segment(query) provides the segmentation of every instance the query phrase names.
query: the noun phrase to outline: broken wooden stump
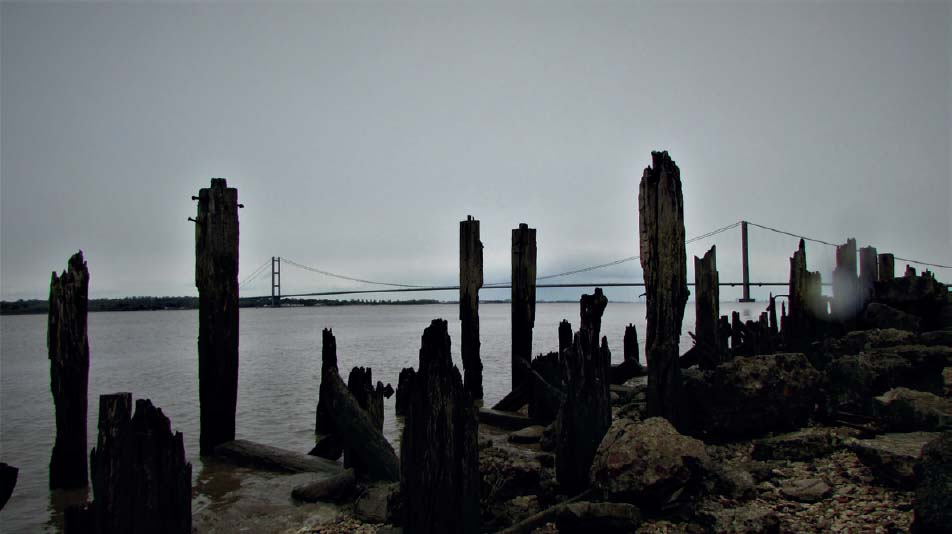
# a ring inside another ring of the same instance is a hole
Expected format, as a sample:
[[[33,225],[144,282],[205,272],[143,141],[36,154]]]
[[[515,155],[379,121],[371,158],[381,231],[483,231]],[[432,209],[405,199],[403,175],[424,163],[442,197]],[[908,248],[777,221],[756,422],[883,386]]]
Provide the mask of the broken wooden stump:
[[[50,361],[51,390],[55,407],[56,435],[49,468],[49,489],[65,489],[86,487],[88,480],[87,452],[86,448],[87,434],[89,351],[87,330],[89,273],[81,251],[69,258],[68,267],[59,277],[53,271],[50,286],[48,324],[48,354]]]
[[[406,408],[409,397],[409,391],[411,387],[416,373],[412,367],[402,368],[399,374],[395,403],[395,414],[401,416],[406,414]]]
[[[845,244],[836,246],[836,266],[833,273],[833,297],[831,309],[833,319],[843,322],[852,321],[859,312],[862,301],[859,288],[859,280],[857,276],[857,250],[855,238],[849,238]]]
[[[18,474],[18,468],[9,465],[5,463],[0,462],[0,509],[1,511],[11,496],[17,482]]]
[[[461,341],[460,346],[462,363],[464,370],[464,386],[475,400],[483,399],[482,374],[482,365],[480,355],[479,322],[479,298],[478,293],[483,284],[483,245],[480,239],[480,222],[467,215],[467,220],[460,222],[460,300]]]
[[[547,425],[556,419],[561,404],[565,397],[560,358],[558,353],[552,352],[545,355],[540,355],[533,359],[529,372],[531,391],[528,410],[529,417],[537,424]]]
[[[574,335],[570,323],[564,319],[560,322],[558,330],[559,348],[559,353],[572,346]]]
[[[632,324],[628,324],[625,329],[623,341],[623,360],[620,364],[611,366],[609,373],[609,379],[611,384],[619,385],[637,376],[642,376],[645,371],[639,360],[639,348],[636,327]]]
[[[583,350],[587,352],[592,352],[599,346],[601,319],[608,302],[601,288],[596,287],[592,295],[583,294],[580,299],[580,333]]]
[[[518,228],[512,230],[511,295],[511,319],[512,329],[511,336],[512,350],[511,355],[512,389],[516,390],[524,381],[524,367],[518,364],[519,359],[530,364],[532,353],[532,333],[534,325],[536,297],[536,231],[523,222]]]
[[[377,383],[377,388],[372,387],[372,368],[354,367],[349,375],[347,387],[360,407],[368,414],[376,429],[382,433],[384,420],[384,406],[383,402],[385,389],[381,382]],[[344,464],[345,468],[353,467],[357,472],[362,473],[367,472],[367,466],[362,465],[358,454],[344,448]]]
[[[892,280],[895,276],[895,264],[894,255],[890,253],[883,253],[878,255],[878,281]]]
[[[411,392],[401,441],[400,492],[404,499],[404,528],[409,532],[420,533],[435,532],[480,532],[480,502],[481,480],[478,457],[476,408],[470,395],[465,391],[459,371],[452,363],[446,320],[436,319],[424,331],[419,357],[418,372]]]
[[[805,246],[805,242],[801,238],[798,248],[790,259],[790,278],[788,295],[789,307],[789,314],[786,321],[786,326],[782,329],[783,339],[787,350],[802,350],[809,347],[810,343],[815,340],[818,334],[818,321],[825,314],[824,310],[825,304],[821,297],[821,281],[820,272],[808,272]]]
[[[687,287],[683,198],[679,169],[666,152],[652,152],[652,166],[645,169],[639,188],[639,208],[640,258],[645,280],[647,311],[646,355],[648,370],[647,409],[649,416],[663,416],[677,427],[678,413],[681,402],[681,377],[678,344],[685,305],[689,294]]]
[[[331,375],[339,376],[336,349],[336,340],[329,329],[323,329],[322,334],[322,359],[321,382],[319,389],[319,398],[316,411],[316,417],[315,432],[317,436],[315,446],[309,454],[332,460],[338,460],[343,453],[343,446],[337,430],[333,414],[329,413],[330,396],[334,394]]]
[[[372,416],[361,406],[344,383],[337,371],[336,342],[331,329],[324,329],[322,336],[323,340],[322,357],[323,361],[321,391],[318,413],[318,421],[322,423],[326,420],[328,424],[321,429],[329,428],[331,433],[337,435],[351,459],[358,475],[365,475],[372,479],[397,481],[400,473],[396,454]]]
[[[860,298],[859,310],[861,310],[869,303],[873,296],[875,283],[879,280],[878,266],[878,254],[875,247],[868,246],[859,249],[859,278],[858,282]]]
[[[172,434],[170,420],[147,399],[137,399],[135,413],[132,415],[132,396],[129,392],[100,396],[99,411],[99,432],[96,446],[90,456],[91,462],[93,501],[82,508],[74,509],[67,515],[66,532],[82,531],[100,534],[138,534],[191,533],[191,465],[186,461],[182,432]]]
[[[348,501],[355,491],[356,479],[353,469],[347,469],[342,472],[333,476],[316,480],[293,488],[291,495],[297,501],[313,503],[320,501],[341,502]]]
[[[238,253],[239,233],[237,188],[228,188],[225,178],[212,178],[210,187],[200,189],[198,197],[198,210],[195,222],[196,258],[196,283],[199,293],[199,328],[198,345],[199,367],[200,433],[200,455],[213,454],[215,446],[234,439],[238,384],[238,365],[239,314],[238,307]]]
[[[702,258],[694,257],[695,280],[695,310],[696,314],[695,333],[695,345],[698,351],[698,362],[701,369],[711,369],[717,366],[722,360],[719,349],[720,347],[718,325],[719,311],[719,278],[716,265],[716,246],[712,246]]]

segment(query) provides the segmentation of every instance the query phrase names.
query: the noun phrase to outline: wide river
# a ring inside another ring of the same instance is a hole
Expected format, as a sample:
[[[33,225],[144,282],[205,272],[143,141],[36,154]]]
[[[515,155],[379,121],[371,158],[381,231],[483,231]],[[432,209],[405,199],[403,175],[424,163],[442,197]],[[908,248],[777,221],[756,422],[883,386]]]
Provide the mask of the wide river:
[[[315,410],[319,391],[321,328],[332,328],[337,340],[339,367],[344,379],[352,366],[372,366],[373,379],[396,385],[400,369],[417,365],[422,331],[435,318],[448,319],[454,360],[460,367],[458,306],[454,304],[242,309],[240,315],[240,359],[237,437],[304,452],[313,446]],[[186,453],[193,466],[193,510],[212,507],[222,498],[211,479],[228,467],[204,465],[198,455],[199,423],[197,365],[197,310],[93,313],[89,317],[90,366],[89,383],[88,447],[95,445],[99,394],[130,391],[135,399],[148,398],[171,419],[173,429],[184,433]],[[48,467],[55,431],[46,342],[46,315],[0,317],[0,460],[19,468],[19,479],[11,499],[0,514],[0,532],[61,532],[63,506],[85,496],[48,491]],[[510,304],[480,304],[481,352],[486,405],[490,405],[507,394],[510,383]],[[644,303],[609,303],[603,318],[602,334],[607,336],[615,364],[621,360],[624,329],[629,322],[637,325],[642,363],[644,356],[645,311]],[[558,350],[557,323],[566,318],[578,329],[578,304],[541,303],[537,306],[533,350],[535,354]],[[385,401],[385,434],[395,445],[400,437],[393,397]],[[722,315],[738,309],[744,318],[755,318],[765,304],[721,303]],[[693,302],[687,304],[681,342],[682,353],[692,345],[686,332],[694,330]],[[239,480],[247,471],[235,470],[228,475]]]

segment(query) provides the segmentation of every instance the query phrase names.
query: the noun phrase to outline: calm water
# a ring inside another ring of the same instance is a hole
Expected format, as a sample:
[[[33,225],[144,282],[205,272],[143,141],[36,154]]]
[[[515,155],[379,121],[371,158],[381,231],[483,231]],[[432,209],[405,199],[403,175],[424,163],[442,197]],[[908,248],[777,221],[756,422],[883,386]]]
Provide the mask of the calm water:
[[[372,366],[374,379],[395,385],[401,367],[416,366],[422,331],[434,317],[448,319],[454,360],[460,366],[458,305],[419,305],[415,306],[357,306],[316,308],[242,309],[240,316],[240,359],[237,437],[305,452],[312,446],[314,419],[319,386],[321,328],[332,327],[337,339],[339,367],[345,379],[352,365]],[[203,464],[198,455],[197,311],[174,311],[97,313],[89,314],[90,357],[88,439],[89,447],[95,444],[99,394],[128,391],[136,398],[149,398],[171,418],[173,429],[184,432],[186,452],[193,465],[195,493],[192,508],[214,507],[221,496],[211,483],[226,467]],[[80,494],[51,493],[47,488],[49,458],[55,433],[46,344],[46,315],[0,317],[0,460],[21,469],[15,492],[0,515],[0,529],[4,532],[59,532],[64,504],[84,497]],[[480,317],[485,403],[493,404],[509,391],[509,304],[481,304]],[[610,303],[603,318],[602,334],[607,336],[615,362],[620,361],[624,328],[629,322],[637,324],[642,357],[644,353],[645,307],[640,303]],[[578,328],[578,304],[538,304],[534,335],[534,353],[558,350],[557,326],[564,317]],[[393,411],[395,398],[385,400],[385,435],[396,444],[399,430]],[[764,308],[764,304],[721,303],[722,315],[736,309],[748,317]],[[690,346],[689,330],[693,330],[693,303],[688,303],[681,342],[682,352]],[[232,479],[244,476],[237,470],[225,474]]]

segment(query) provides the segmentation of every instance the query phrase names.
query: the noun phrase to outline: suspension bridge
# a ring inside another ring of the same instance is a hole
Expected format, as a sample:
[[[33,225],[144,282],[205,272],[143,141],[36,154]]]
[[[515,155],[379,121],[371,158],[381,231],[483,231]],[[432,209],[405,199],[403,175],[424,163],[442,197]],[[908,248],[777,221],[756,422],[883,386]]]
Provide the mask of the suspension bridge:
[[[253,282],[269,274],[271,278],[271,294],[247,298],[271,299],[272,306],[279,307],[281,298],[320,297],[388,293],[436,292],[441,291],[459,291],[460,285],[422,285],[366,279],[333,272],[300,263],[290,259],[274,256],[263,263],[239,283],[239,289],[247,287]],[[742,279],[738,281],[720,282],[720,286],[741,287],[744,293],[739,302],[753,302],[750,296],[750,287],[787,287],[788,281],[751,281],[749,271],[748,228],[753,227],[764,231],[836,248],[836,243],[783,230],[749,221],[742,220],[685,240],[686,245],[711,238],[728,231],[741,228],[741,249]],[[374,288],[331,290],[282,294],[281,271],[282,265],[288,265],[303,271],[331,278],[378,287]],[[641,256],[635,255],[604,263],[587,266],[567,271],[536,277],[536,288],[621,287],[644,287],[644,282],[582,282],[558,283],[545,281],[599,270],[639,260]],[[952,266],[895,256],[895,260],[926,267],[952,270]],[[512,287],[510,280],[483,284],[483,289],[506,289]]]

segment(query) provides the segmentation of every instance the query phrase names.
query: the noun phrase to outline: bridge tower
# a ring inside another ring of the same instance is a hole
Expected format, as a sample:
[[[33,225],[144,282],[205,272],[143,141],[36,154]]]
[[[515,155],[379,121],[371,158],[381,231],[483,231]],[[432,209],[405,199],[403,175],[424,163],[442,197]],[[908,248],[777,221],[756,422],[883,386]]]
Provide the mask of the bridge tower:
[[[748,242],[748,225],[747,221],[741,221],[742,255],[743,296],[738,302],[745,303],[755,302],[750,296],[749,265]]]
[[[271,292],[271,307],[280,307],[281,289],[281,261],[280,257],[272,257],[272,264],[271,283],[272,287]]]

